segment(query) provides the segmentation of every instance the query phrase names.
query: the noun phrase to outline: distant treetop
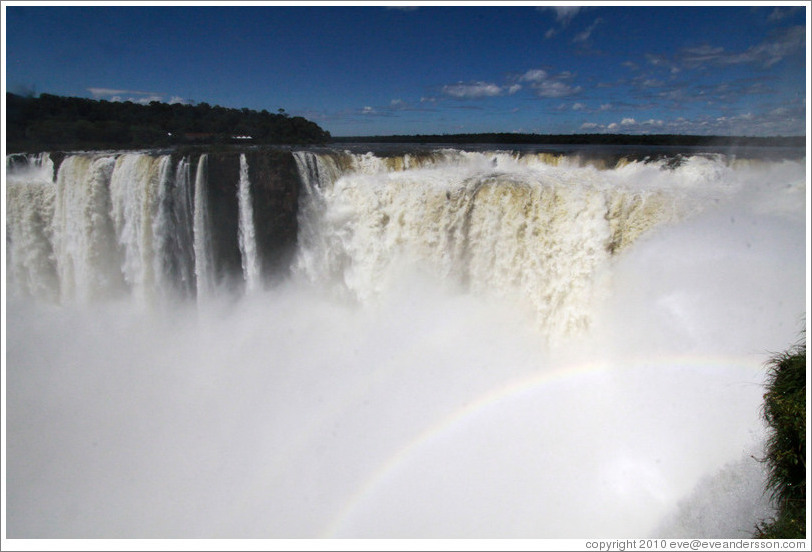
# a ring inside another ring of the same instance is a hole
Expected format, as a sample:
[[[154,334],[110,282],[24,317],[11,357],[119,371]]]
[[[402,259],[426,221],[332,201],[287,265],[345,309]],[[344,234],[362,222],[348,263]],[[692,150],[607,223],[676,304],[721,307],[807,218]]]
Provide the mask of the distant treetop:
[[[331,140],[330,134],[313,122],[301,117],[290,117],[283,108],[275,112],[228,108],[206,104],[168,104],[154,101],[146,105],[129,102],[113,102],[42,94],[36,98],[6,93],[6,136],[8,153],[54,149],[102,149],[164,147],[182,144],[224,144],[231,143],[274,144],[320,144]]]
[[[473,133],[468,134],[397,135],[389,136],[333,137],[332,142],[356,143],[367,143],[470,144],[556,145],[619,145],[642,146],[679,146],[683,147],[706,146],[745,146],[768,147],[802,147],[806,144],[805,136],[781,136],[765,137],[667,134],[636,135],[626,134],[589,134],[585,133],[565,134],[495,133]]]

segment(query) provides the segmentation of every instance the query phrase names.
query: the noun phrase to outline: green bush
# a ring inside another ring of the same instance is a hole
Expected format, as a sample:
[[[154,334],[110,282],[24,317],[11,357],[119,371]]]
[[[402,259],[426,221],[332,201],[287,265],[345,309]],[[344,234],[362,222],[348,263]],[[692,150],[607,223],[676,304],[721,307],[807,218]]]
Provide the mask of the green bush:
[[[777,517],[759,524],[755,535],[760,538],[805,538],[806,484],[806,442],[805,438],[806,420],[806,365],[805,342],[773,356],[767,363],[767,379],[762,414],[770,428],[764,459],[768,467],[767,489],[777,509]]]

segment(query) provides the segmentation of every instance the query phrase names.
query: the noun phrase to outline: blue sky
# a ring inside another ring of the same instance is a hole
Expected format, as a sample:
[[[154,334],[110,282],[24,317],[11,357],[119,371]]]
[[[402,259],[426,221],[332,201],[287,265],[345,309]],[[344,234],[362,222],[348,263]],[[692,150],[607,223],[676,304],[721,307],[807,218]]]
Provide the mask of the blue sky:
[[[189,3],[128,6],[98,3],[86,7],[5,2],[5,89],[18,93],[31,92],[114,100],[181,102],[285,111],[311,119],[335,136],[483,132],[580,133],[584,132],[773,135],[806,133],[808,3],[712,6],[690,3],[673,7],[655,4],[579,6],[577,2],[498,4],[411,5],[400,9],[369,1],[361,6],[252,3],[246,6],[206,6]]]

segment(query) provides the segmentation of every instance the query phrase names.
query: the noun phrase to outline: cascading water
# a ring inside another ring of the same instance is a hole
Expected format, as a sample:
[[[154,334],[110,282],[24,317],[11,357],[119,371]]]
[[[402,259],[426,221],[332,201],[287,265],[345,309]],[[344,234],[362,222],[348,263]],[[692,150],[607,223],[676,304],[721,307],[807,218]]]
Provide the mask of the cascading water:
[[[175,171],[174,186],[171,192],[171,215],[169,219],[171,223],[167,228],[166,237],[165,266],[172,266],[171,272],[176,275],[177,286],[183,296],[190,296],[196,291],[194,236],[193,228],[194,214],[194,189],[191,184],[190,167],[188,158],[182,158],[179,162]]]
[[[156,272],[159,278],[163,268],[156,265],[155,261],[163,260],[156,253],[153,223],[158,220],[158,190],[160,183],[160,169],[166,162],[165,158],[160,158],[160,163],[156,163],[153,157],[136,154],[126,154],[117,159],[110,183],[110,192],[112,204],[111,214],[119,247],[124,256],[122,270],[124,278],[129,287],[140,302],[145,302],[152,293],[156,284]]]
[[[6,249],[7,283],[24,294],[33,297],[41,297],[55,302],[59,295],[59,284],[53,260],[53,228],[46,222],[53,219],[56,191],[53,181],[53,164],[46,153],[32,158],[19,155],[7,157],[6,165],[7,181],[7,203],[10,207],[6,213],[7,238]]]
[[[195,274],[197,285],[197,296],[199,301],[205,301],[214,288],[212,270],[213,263],[210,239],[210,227],[208,199],[205,187],[207,172],[207,154],[202,154],[199,158],[195,180],[193,227],[194,252],[195,256]]]
[[[48,156],[8,156],[6,163],[8,537],[296,538],[301,537],[748,537],[756,522],[772,513],[763,491],[760,408],[763,360],[795,340],[805,307],[805,160],[741,160],[714,154],[665,160],[606,162],[563,155],[447,149],[386,156],[332,151],[294,151],[298,178],[287,181],[256,160],[261,153],[180,155],[150,152],[68,154],[55,171]],[[264,287],[268,224],[292,207],[298,218],[296,252],[283,280]],[[165,309],[142,309],[143,304],[176,297]],[[229,288],[228,269],[240,285]],[[194,294],[209,308],[197,310]],[[222,260],[236,253],[240,265]]]
[[[53,220],[53,244],[62,300],[84,302],[117,294],[122,288],[121,264],[110,214],[111,210],[111,197],[110,182],[116,161],[114,157],[91,157],[77,156],[66,159],[61,165],[56,184],[56,199]]]
[[[240,172],[238,192],[239,220],[239,243],[241,255],[243,273],[246,284],[246,290],[251,292],[257,289],[260,284],[260,274],[255,233],[248,165],[245,154],[240,154]]]
[[[364,303],[383,292],[391,276],[406,264],[426,264],[445,281],[458,284],[480,295],[516,296],[532,305],[543,331],[549,335],[567,335],[587,328],[597,280],[607,269],[611,257],[648,230],[697,209],[697,199],[689,200],[682,186],[696,187],[682,178],[679,188],[657,167],[645,171],[650,186],[642,187],[636,164],[610,172],[587,169],[562,168],[503,154],[466,154],[464,162],[459,161],[460,152],[452,151],[444,159],[410,170],[408,155],[398,171],[390,172],[384,161],[370,162],[370,156],[354,156],[347,164],[355,169],[343,178],[332,156],[301,152],[296,155],[307,191],[297,269],[313,281],[336,281]],[[685,167],[682,171],[688,173],[702,168]]]

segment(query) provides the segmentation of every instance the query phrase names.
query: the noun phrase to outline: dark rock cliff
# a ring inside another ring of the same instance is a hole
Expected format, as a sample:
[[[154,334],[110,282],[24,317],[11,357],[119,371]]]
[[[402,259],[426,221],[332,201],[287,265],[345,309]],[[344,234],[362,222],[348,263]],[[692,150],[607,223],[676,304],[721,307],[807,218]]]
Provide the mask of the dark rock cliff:
[[[248,166],[256,242],[262,278],[267,284],[287,275],[295,250],[298,230],[297,215],[300,181],[295,161],[290,151],[278,149],[258,149],[245,152]],[[239,206],[238,195],[240,172],[240,152],[236,151],[208,152],[208,165],[207,184],[211,243],[214,265],[215,277],[218,282],[234,285],[242,281],[242,269],[239,245]]]
[[[239,182],[239,153],[209,153],[208,160],[207,186],[211,245],[215,278],[218,283],[229,283],[241,275],[241,257],[238,238],[239,216],[237,191]]]
[[[297,217],[300,182],[297,168],[293,155],[288,151],[276,150],[246,152],[251,185],[252,203],[257,245],[262,275],[266,281],[271,281],[285,275],[290,266],[295,251],[298,229]]]

